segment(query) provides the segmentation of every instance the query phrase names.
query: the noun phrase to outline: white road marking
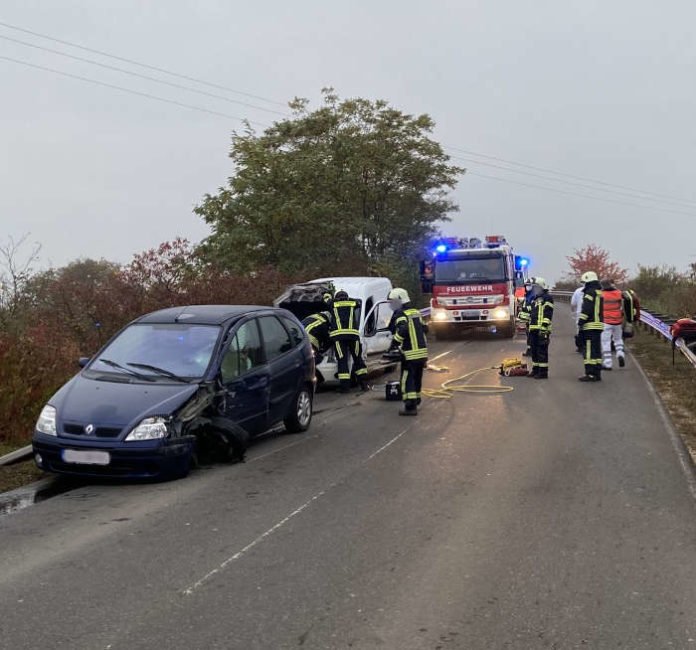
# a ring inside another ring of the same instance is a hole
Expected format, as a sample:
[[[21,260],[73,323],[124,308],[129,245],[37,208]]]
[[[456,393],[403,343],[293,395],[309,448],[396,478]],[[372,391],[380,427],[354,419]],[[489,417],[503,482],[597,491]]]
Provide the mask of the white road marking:
[[[304,511],[321,498],[328,492],[338,485],[342,481],[338,481],[331,484],[327,487],[314,495],[304,503],[233,555],[226,559],[217,567],[212,570],[192,585],[184,590],[183,594],[187,596],[193,595],[198,589],[204,585],[215,576],[222,572],[226,567],[243,557],[247,553]],[[404,435],[410,428],[406,428],[381,447],[359,464],[360,467],[366,464],[388,448]]]
[[[397,435],[380,448],[367,458],[366,462],[371,460],[384,451],[394,443],[408,431],[408,428]]]

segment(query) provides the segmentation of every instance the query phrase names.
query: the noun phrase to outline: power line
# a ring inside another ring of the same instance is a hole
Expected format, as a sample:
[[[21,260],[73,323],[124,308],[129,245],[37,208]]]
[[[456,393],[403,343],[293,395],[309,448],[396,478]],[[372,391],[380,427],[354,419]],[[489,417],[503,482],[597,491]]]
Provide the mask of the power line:
[[[619,184],[610,183],[600,180],[588,177],[570,174],[556,170],[522,163],[465,149],[459,147],[447,146],[446,148],[463,153],[481,158],[502,162],[507,164],[577,180],[585,181],[599,185],[621,189],[639,193],[686,204],[689,206],[696,204],[696,201],[681,198],[670,195],[657,193]]]
[[[623,196],[643,201],[648,201],[671,204],[680,207],[691,207],[696,208],[696,203],[692,206],[685,206],[678,202],[665,199],[660,199],[649,196],[594,186],[586,183],[581,183],[552,177],[545,175],[504,166],[455,155],[451,155],[451,158],[469,163],[493,168],[508,172],[537,178],[555,183],[560,183],[581,188]]]
[[[559,177],[554,179],[546,176],[500,166],[478,160],[469,160],[456,155],[451,157],[505,171],[534,177],[551,182],[556,182],[596,191],[625,196],[639,200],[668,203],[687,208],[696,207],[696,202],[666,194],[662,194],[542,167],[519,162],[454,146],[444,145],[446,149],[494,161]],[[210,87],[219,89],[279,106],[286,106],[283,102],[256,95],[132,59],[113,54],[0,21],[0,26],[81,50]],[[52,49],[0,35],[5,40],[48,52],[172,87],[287,117],[288,113],[283,113],[170,82]],[[240,117],[115,85],[8,57],[0,57],[5,60],[139,96],[214,115],[244,121]],[[606,198],[590,196],[504,179],[508,182],[555,192],[618,203],[622,202]],[[502,178],[471,173],[494,181]],[[589,185],[567,181],[561,178],[566,178],[593,184]],[[267,127],[268,125],[250,120],[249,123]],[[622,203],[639,207],[652,207],[624,202]],[[669,210],[676,213],[692,215],[692,213]]]
[[[146,93],[109,83],[47,67],[10,57],[0,55],[0,59],[21,65],[89,83],[146,98],[209,114],[249,123],[267,128],[269,125],[237,116],[174,100]]]
[[[539,189],[555,193],[599,201],[623,205],[645,209],[649,209],[683,215],[694,217],[696,213],[676,210],[662,207],[622,201],[605,197],[599,197],[586,194],[553,188],[535,184],[521,182],[496,176],[488,175],[468,170],[466,176],[470,175],[500,182],[503,182],[525,187]]]
[[[180,84],[159,79],[154,77],[96,61],[86,58],[66,53],[61,51],[16,39],[0,34],[1,39],[28,47],[44,51],[74,60],[143,79],[171,87],[188,91],[227,102],[270,113],[285,117],[290,117],[287,113],[237,100],[217,94],[201,90]]]
[[[14,25],[0,21],[0,26],[17,31],[72,47],[95,54],[172,76],[190,81],[250,98],[285,107],[287,104],[261,96],[248,93],[226,86],[218,84],[170,70],[106,52],[61,39],[45,34],[33,31]]]

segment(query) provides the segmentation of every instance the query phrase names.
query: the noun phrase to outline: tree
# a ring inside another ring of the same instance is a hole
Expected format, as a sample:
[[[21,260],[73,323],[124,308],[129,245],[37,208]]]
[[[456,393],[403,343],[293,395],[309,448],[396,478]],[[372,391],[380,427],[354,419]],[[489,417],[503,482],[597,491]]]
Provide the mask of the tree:
[[[233,134],[231,155],[236,172],[216,195],[207,195],[196,211],[214,230],[201,249],[205,258],[233,271],[248,271],[271,265],[283,272],[354,273],[373,271],[388,260],[415,258],[424,241],[456,206],[446,197],[462,170],[450,164],[440,145],[429,137],[434,125],[429,115],[409,116],[380,100],[352,99],[340,101],[330,88],[324,90],[324,105],[310,113],[307,100],[297,99],[290,104],[294,117],[276,123],[259,135],[247,125],[246,132]]]
[[[575,284],[579,283],[581,275],[588,271],[595,271],[600,278],[606,278],[612,279],[617,285],[621,285],[627,282],[629,275],[628,270],[622,267],[617,263],[610,259],[610,253],[606,250],[595,244],[590,244],[581,249],[576,249],[572,255],[567,257],[570,267],[566,280],[574,282]]]
[[[5,329],[17,319],[20,309],[25,303],[27,285],[32,276],[34,264],[38,261],[41,246],[37,243],[26,249],[29,235],[26,234],[17,240],[11,237],[5,242],[0,245],[0,328]]]

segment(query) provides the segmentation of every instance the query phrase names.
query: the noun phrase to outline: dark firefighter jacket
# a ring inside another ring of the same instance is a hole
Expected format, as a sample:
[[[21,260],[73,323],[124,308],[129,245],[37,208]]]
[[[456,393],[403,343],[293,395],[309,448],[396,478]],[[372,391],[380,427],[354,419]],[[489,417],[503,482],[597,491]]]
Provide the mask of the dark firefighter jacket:
[[[581,313],[579,319],[579,324],[581,327],[582,331],[603,331],[604,327],[603,318],[603,300],[602,293],[599,282],[590,282],[585,287]]]
[[[523,300],[520,305],[518,315],[519,320],[527,324],[529,324],[531,320],[532,303],[533,301],[532,295],[530,291],[527,291]]]
[[[359,326],[360,320],[360,311],[362,304],[357,298],[332,302],[332,313],[333,321],[330,335],[331,339],[358,339],[360,336]]]
[[[426,334],[427,330],[427,326],[423,323],[420,311],[407,304],[403,308],[394,312],[390,325],[394,340],[400,347],[406,361],[426,360],[428,355]]]
[[[311,345],[320,352],[326,351],[330,344],[330,337],[331,315],[327,312],[322,312],[310,316],[302,320],[302,324],[309,337]]]
[[[554,310],[554,301],[552,296],[545,290],[541,295],[533,299],[530,308],[530,331],[538,331],[544,333],[550,333],[552,326],[552,322]]]

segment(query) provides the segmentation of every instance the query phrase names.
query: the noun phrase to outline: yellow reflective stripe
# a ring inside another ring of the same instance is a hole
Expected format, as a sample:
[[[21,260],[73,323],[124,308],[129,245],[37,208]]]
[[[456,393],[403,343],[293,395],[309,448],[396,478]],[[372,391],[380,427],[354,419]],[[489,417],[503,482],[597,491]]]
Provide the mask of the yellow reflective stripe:
[[[417,350],[409,350],[403,352],[404,356],[407,360],[414,360],[425,359],[428,357],[428,353],[427,349],[421,349]]]

